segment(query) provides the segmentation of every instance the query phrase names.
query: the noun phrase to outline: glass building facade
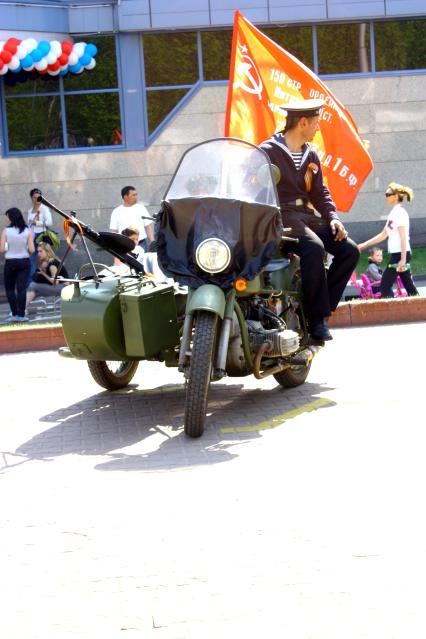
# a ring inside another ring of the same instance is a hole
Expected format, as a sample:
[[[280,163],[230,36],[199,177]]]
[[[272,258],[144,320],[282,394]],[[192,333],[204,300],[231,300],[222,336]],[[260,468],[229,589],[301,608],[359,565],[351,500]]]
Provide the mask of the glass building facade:
[[[73,152],[80,150],[142,149],[147,147],[167,124],[168,120],[199,87],[209,84],[227,84],[233,29],[226,29],[157,31],[111,34],[75,34],[73,39],[94,42],[98,49],[96,69],[79,74],[53,77],[32,72],[8,73],[0,77],[0,97],[2,109],[3,156]],[[415,19],[307,24],[285,26],[257,25],[266,35],[295,56],[323,78],[363,77],[407,73],[426,73],[426,20],[420,17]],[[131,90],[136,96],[131,99]]]

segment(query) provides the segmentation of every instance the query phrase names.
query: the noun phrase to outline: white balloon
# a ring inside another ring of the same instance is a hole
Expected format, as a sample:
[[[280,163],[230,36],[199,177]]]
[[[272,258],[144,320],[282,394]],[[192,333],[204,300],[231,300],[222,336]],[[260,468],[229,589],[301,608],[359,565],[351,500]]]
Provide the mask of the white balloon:
[[[68,69],[68,64],[61,66],[60,67],[58,71],[63,71]]]
[[[3,75],[7,73],[8,71],[8,67],[9,66],[5,65],[0,69],[0,75]]]
[[[86,68],[84,69],[91,70],[96,67],[96,60],[93,58],[92,58],[89,64],[84,67]]]
[[[81,69],[74,74],[81,74],[83,72],[84,68],[85,67],[81,67]]]
[[[5,44],[5,41],[0,41],[0,51],[2,50]]]
[[[18,57],[15,55],[13,55],[8,65],[8,66],[10,70],[14,70],[18,68],[20,66],[20,62]]]
[[[48,64],[45,58],[42,58],[40,61],[35,63],[35,65],[34,65],[37,70],[42,71],[46,69],[48,65]]]
[[[76,53],[78,58],[80,58],[84,53],[86,44],[81,42],[78,43],[74,45],[72,53]]]
[[[46,56],[45,58],[48,64],[54,64],[56,61],[58,56],[51,50]]]
[[[22,42],[18,45],[17,49],[17,53],[16,54],[21,61],[27,55],[28,51],[28,49],[25,43],[23,42]]]
[[[78,61],[79,57],[75,51],[73,50],[70,54],[68,60],[68,64],[71,65],[75,65]]]
[[[62,51],[60,42],[56,40],[54,40],[50,42],[51,48],[51,52],[52,50],[56,57],[57,58],[61,55]]]
[[[28,53],[33,51],[37,46],[37,41],[33,38],[29,38],[23,41],[26,45],[27,47]]]
[[[56,70],[56,71],[48,69],[47,73],[52,76],[55,76],[59,74],[60,70],[61,69]]]
[[[34,69],[34,64],[29,67],[24,68],[23,70],[27,72],[33,71]]]

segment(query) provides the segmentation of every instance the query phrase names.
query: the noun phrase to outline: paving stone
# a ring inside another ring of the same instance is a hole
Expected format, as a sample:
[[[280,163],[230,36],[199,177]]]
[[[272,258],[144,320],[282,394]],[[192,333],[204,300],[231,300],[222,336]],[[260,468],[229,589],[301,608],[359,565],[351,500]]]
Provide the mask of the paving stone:
[[[129,395],[102,392],[87,374],[86,363],[60,359],[54,352],[1,355],[3,403],[0,430],[1,524],[0,535],[2,634],[6,639],[37,639],[141,637],[151,639],[267,638],[272,639],[415,639],[426,636],[423,586],[426,563],[426,527],[422,509],[426,479],[424,417],[424,323],[333,330],[334,339],[314,362],[306,384],[294,389],[281,389],[272,378],[260,381],[251,377],[224,379],[212,389],[207,430],[200,440],[188,440],[182,432],[184,389],[165,393],[164,388],[180,383],[180,374],[155,363],[142,364]],[[325,402],[313,411],[308,406],[320,398]]]

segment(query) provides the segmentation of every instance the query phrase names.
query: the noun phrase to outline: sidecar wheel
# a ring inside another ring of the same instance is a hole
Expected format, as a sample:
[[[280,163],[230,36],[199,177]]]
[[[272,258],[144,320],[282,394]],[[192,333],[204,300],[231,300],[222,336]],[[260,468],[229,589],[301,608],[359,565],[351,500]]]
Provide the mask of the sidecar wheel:
[[[87,363],[91,374],[94,380],[101,386],[107,390],[115,390],[123,388],[128,385],[134,376],[138,367],[139,363],[138,361],[96,361],[88,360]]]
[[[186,435],[193,438],[200,437],[204,431],[209,388],[211,376],[213,351],[217,320],[217,315],[203,311],[198,313],[195,319],[195,324],[191,359],[185,403],[184,431]]]
[[[310,361],[307,366],[299,366],[287,369],[279,373],[273,375],[275,379],[282,387],[287,388],[291,388],[296,387],[304,383],[308,376],[311,365]]]

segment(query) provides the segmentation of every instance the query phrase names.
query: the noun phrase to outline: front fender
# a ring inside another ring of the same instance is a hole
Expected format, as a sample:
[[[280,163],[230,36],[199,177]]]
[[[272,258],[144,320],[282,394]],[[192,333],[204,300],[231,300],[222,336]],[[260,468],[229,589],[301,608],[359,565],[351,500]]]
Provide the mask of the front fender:
[[[226,300],[224,292],[217,286],[210,284],[206,284],[196,289],[190,291],[186,307],[186,314],[192,314],[197,311],[202,310],[212,312],[219,316],[223,320],[225,310]]]

